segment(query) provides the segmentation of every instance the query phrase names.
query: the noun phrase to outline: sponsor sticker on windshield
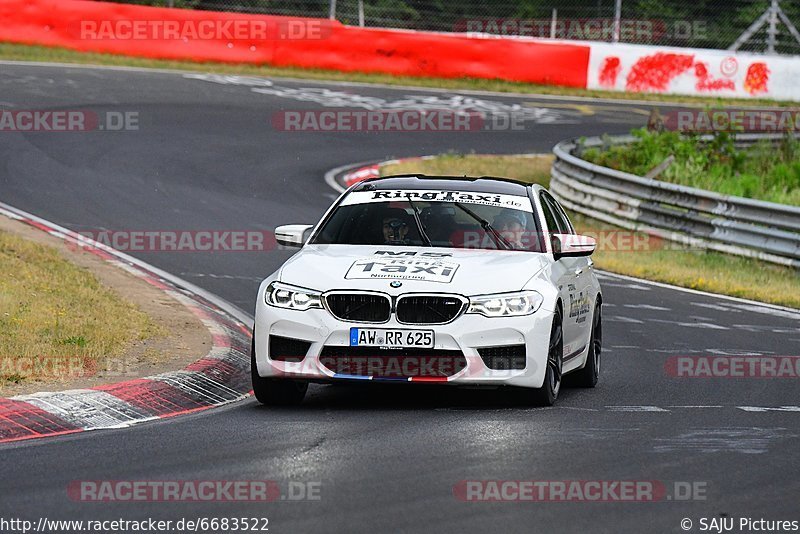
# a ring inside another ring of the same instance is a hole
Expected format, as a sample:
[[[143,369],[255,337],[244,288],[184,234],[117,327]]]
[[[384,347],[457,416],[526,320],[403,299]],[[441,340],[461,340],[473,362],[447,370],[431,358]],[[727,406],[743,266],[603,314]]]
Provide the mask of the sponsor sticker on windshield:
[[[525,196],[512,195],[493,193],[487,193],[445,190],[388,190],[382,191],[376,190],[374,191],[360,191],[351,193],[342,201],[341,206],[357,204],[388,202],[394,202],[406,200],[432,202],[456,202],[464,204],[478,204],[518,210],[533,213],[530,200]]]
[[[371,257],[358,260],[353,263],[346,274],[344,279],[382,279],[413,280],[444,283],[450,283],[459,267],[457,263],[432,259],[421,259],[377,257]]]

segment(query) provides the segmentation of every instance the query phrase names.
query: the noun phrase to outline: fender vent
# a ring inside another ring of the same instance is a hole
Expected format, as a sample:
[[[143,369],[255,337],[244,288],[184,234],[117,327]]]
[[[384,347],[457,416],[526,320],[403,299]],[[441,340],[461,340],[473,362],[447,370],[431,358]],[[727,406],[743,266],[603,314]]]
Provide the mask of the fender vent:
[[[295,362],[301,362],[305,357],[311,345],[310,342],[273,335],[269,335],[269,358],[276,361]]]
[[[477,350],[484,363],[489,369],[496,370],[523,370],[526,366],[526,349],[525,345],[508,345],[504,346],[478,348]]]

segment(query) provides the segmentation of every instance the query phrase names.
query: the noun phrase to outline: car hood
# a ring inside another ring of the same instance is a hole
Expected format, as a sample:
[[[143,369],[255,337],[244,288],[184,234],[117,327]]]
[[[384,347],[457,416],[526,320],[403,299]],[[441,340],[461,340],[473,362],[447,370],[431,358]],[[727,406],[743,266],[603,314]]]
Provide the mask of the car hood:
[[[444,248],[340,245],[307,245],[284,264],[279,273],[279,280],[285,283],[320,291],[339,289],[356,289],[380,291],[391,294],[414,292],[442,292],[462,294],[467,296],[521,290],[527,282],[547,265],[548,259],[545,254],[519,251],[470,250]]]

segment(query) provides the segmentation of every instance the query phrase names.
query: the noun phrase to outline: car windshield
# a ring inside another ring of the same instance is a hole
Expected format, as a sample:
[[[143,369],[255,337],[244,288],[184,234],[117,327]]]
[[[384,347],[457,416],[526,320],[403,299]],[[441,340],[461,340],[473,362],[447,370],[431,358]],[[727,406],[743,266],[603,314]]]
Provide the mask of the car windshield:
[[[372,190],[351,192],[326,220],[310,243],[315,244],[383,245],[402,246],[427,246],[470,249],[542,251],[530,200],[527,196],[487,193],[450,191],[408,190],[388,191]]]

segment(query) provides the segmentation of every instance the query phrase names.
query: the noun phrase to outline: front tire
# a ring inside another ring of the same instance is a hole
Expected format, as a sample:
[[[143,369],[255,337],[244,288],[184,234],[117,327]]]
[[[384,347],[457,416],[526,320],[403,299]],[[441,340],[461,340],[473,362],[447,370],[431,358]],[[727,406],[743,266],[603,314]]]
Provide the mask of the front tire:
[[[539,406],[552,406],[558,397],[562,382],[563,358],[563,333],[562,316],[559,309],[554,315],[549,344],[548,349],[548,356],[546,373],[544,382],[541,388],[535,390],[533,402]]]
[[[308,386],[308,382],[288,379],[266,378],[259,376],[257,370],[255,354],[255,331],[254,329],[251,347],[251,376],[253,389],[255,398],[262,404],[272,406],[284,406],[299,405],[303,400],[306,394]]]
[[[537,389],[521,388],[515,391],[516,398],[524,404],[546,407],[551,406],[556,402],[562,383],[563,357],[563,332],[561,311],[557,310],[554,315],[548,347],[548,355],[546,371],[543,386]]]
[[[602,332],[601,305],[599,300],[595,307],[589,344],[589,350],[587,356],[587,360],[583,368],[569,375],[570,385],[585,388],[594,388],[598,382],[600,369],[600,360],[602,348]]]

